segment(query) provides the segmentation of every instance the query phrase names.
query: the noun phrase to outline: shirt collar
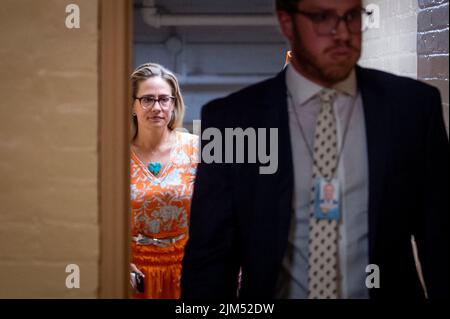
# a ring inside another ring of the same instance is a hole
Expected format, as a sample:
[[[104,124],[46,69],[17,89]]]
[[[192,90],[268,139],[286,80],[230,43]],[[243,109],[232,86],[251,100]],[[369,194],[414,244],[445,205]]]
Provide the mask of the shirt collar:
[[[294,100],[297,104],[304,105],[308,101],[319,93],[323,88],[323,87],[311,81],[295,70],[292,64],[288,64],[286,72],[286,81],[288,90]],[[348,77],[342,81],[337,83],[332,87],[339,92],[352,97],[355,97],[357,93],[357,87],[356,74],[354,68]]]

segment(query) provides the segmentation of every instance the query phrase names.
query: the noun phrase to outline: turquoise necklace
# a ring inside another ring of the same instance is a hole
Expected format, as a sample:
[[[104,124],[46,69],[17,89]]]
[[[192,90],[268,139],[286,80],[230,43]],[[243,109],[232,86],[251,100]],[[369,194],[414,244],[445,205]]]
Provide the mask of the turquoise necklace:
[[[150,172],[155,176],[157,176],[161,171],[162,166],[161,162],[154,162],[152,161],[148,163],[147,167]],[[172,147],[174,146],[171,146],[170,153],[171,155],[172,151]]]
[[[147,166],[147,167],[152,174],[156,176],[157,175],[158,175],[161,169],[161,163],[159,162],[150,162]]]

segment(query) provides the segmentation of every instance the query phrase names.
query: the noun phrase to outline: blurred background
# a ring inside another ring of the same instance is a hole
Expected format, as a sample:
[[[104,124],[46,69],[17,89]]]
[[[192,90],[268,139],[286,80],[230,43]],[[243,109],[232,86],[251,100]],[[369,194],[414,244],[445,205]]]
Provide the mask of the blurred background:
[[[177,74],[180,82],[187,109],[185,119],[185,126],[192,125],[192,120],[200,119],[200,110],[202,105],[214,98],[226,95],[238,89],[273,76],[283,68],[288,47],[277,27],[277,21],[274,15],[274,0],[240,0],[218,1],[202,0],[194,1],[178,0],[152,1],[134,0],[134,36],[133,45],[134,67],[150,61],[162,64]],[[245,22],[237,26],[236,17]],[[162,26],[158,21],[158,16],[162,17]]]
[[[101,219],[102,178],[101,143],[101,128],[105,123],[101,112],[117,112],[102,105],[100,89],[102,82],[101,57],[109,52],[102,52],[102,23],[100,9],[121,0],[0,0],[0,7],[0,298],[98,298],[102,289],[102,234],[107,226]],[[274,0],[157,0],[153,1],[129,0],[132,13],[132,32],[130,69],[148,61],[159,63],[174,71],[179,78],[187,107],[185,125],[189,130],[193,119],[198,119],[202,105],[208,101],[274,75],[283,69],[287,47],[274,20]],[[359,64],[422,80],[439,88],[443,99],[443,110],[448,128],[448,31],[448,0],[372,0],[363,3],[379,7],[380,27],[367,30],[364,35],[364,53]],[[80,9],[81,24],[79,29],[68,29],[65,25],[68,4],[77,4]],[[80,288],[71,289],[66,286],[67,264],[77,264],[80,269]],[[125,192],[121,194],[110,193],[111,200],[118,196],[127,197]],[[229,23],[229,16],[240,19],[240,23]]]

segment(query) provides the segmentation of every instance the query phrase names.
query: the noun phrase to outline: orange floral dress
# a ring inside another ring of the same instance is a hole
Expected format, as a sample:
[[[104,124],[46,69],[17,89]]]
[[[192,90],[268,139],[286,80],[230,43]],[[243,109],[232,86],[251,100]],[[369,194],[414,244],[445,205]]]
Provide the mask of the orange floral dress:
[[[190,206],[198,159],[199,145],[198,136],[176,131],[176,143],[172,149],[169,163],[158,176],[154,176],[148,169],[145,164],[141,162],[134,152],[131,152],[131,185],[130,189],[131,201],[131,211],[132,237],[141,236],[160,239],[177,238],[175,242],[164,246],[151,244],[140,244],[133,240],[131,244],[131,260],[145,275],[145,282],[144,293],[135,293],[134,298],[169,299],[176,299],[180,297],[180,287],[181,265],[184,253],[184,248],[188,239],[188,228],[190,213]]]

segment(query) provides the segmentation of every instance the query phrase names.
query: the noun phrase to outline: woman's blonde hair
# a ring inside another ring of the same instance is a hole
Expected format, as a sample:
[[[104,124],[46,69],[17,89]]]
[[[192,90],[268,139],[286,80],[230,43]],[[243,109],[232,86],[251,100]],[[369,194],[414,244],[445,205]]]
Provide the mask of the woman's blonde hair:
[[[174,108],[172,118],[167,127],[171,130],[182,126],[185,111],[185,107],[178,81],[176,77],[172,72],[160,65],[155,63],[145,63],[136,68],[136,70],[132,73],[131,78],[133,105],[141,82],[153,77],[160,77],[168,83],[172,89],[172,93],[175,98]],[[138,132],[138,123],[137,118],[133,113],[133,108],[132,106],[130,115],[132,120],[131,127],[132,130],[131,135],[133,141],[136,137]]]

